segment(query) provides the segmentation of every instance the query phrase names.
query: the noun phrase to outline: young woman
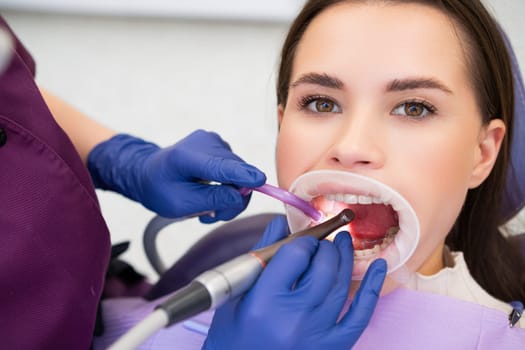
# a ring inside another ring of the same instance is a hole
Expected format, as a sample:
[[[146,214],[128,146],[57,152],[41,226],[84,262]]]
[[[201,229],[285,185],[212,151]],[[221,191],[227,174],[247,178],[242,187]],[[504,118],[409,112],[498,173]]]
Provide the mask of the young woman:
[[[508,170],[514,113],[513,75],[509,55],[500,29],[479,0],[412,1],[335,1],[310,0],[293,23],[284,44],[277,85],[279,128],[277,159],[279,185],[287,189],[303,174],[323,170],[334,170],[363,176],[380,182],[399,192],[414,209],[420,224],[420,239],[415,251],[406,264],[409,275],[403,283],[388,277],[370,325],[356,344],[356,348],[458,348],[522,348],[525,344],[525,322],[522,318],[512,330],[508,325],[512,301],[525,301],[525,269],[522,258],[514,245],[500,233],[499,228],[504,222],[500,206]],[[323,348],[330,343],[314,335],[324,328],[310,325],[311,334],[305,342],[297,322],[284,331],[270,325],[280,316],[262,312],[263,306],[249,308],[240,301],[235,308],[217,311],[207,343],[211,349],[219,332],[232,334],[247,327],[234,320],[249,319],[261,338],[272,339],[283,348]],[[358,209],[366,204],[348,204],[345,196],[362,194],[362,188],[350,185],[349,192],[318,191],[309,197],[321,210],[328,212],[335,206],[348,206]],[[331,344],[331,349],[352,347],[353,342]],[[361,234],[350,229],[355,245]],[[375,223],[373,210],[369,210],[368,222]],[[247,298],[261,287],[256,285]]]

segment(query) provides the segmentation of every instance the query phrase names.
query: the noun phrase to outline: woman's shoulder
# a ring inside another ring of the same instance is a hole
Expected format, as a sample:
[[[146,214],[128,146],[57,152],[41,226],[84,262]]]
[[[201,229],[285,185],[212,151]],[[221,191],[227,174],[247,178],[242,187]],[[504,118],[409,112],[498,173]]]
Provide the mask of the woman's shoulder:
[[[511,305],[492,296],[480,286],[472,276],[469,271],[462,252],[449,252],[451,264],[433,275],[428,276],[415,273],[410,280],[407,286],[410,289],[442,295],[474,303],[509,314],[513,311]],[[521,318],[517,325],[521,328],[525,328],[525,318]]]

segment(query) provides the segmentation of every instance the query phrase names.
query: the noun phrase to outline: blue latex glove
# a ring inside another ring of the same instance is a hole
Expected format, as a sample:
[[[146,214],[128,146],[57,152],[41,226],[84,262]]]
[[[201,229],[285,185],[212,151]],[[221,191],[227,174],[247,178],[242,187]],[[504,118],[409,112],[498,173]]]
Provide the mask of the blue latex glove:
[[[255,284],[242,298],[224,305],[216,311],[203,350],[270,349],[274,350],[295,349],[328,349],[332,350],[343,349],[348,350],[354,345],[366,327],[375,308],[386,273],[386,262],[382,259],[376,260],[370,267],[348,312],[338,321],[341,312],[347,300],[353,263],[353,249],[348,232],[340,232],[333,243],[325,240],[320,242],[312,237],[301,237],[283,246],[272,259]],[[259,246],[263,246],[283,238],[286,224],[284,218],[278,218],[269,225]]]
[[[263,185],[266,180],[264,173],[250,165],[234,154],[229,146],[218,134],[201,130],[197,130],[172,146],[161,149],[156,145],[126,134],[119,134],[106,141],[99,144],[88,154],[88,168],[96,187],[115,191],[141,203],[147,208],[164,217],[175,218],[213,210],[215,215],[200,215],[201,222],[211,223],[220,220],[230,220],[244,210],[249,202],[250,196],[241,196],[237,187],[257,187]],[[209,180],[221,185],[210,185]]]

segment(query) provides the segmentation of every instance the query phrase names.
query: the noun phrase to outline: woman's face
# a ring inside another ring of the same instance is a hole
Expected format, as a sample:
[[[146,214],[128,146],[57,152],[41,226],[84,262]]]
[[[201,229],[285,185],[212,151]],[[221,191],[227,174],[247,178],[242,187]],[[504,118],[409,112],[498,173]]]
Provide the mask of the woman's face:
[[[504,124],[498,119],[484,126],[469,77],[464,48],[460,44],[457,32],[449,19],[436,9],[419,4],[360,4],[342,3],[326,9],[312,21],[298,45],[292,69],[288,99],[285,107],[279,106],[279,131],[277,147],[277,167],[280,187],[288,188],[299,175],[313,170],[332,169],[352,172],[378,180],[398,191],[413,207],[420,221],[421,237],[416,252],[407,264],[410,269],[430,275],[442,268],[442,251],[445,238],[457,218],[468,190],[479,185],[488,175],[494,163],[504,131]]]

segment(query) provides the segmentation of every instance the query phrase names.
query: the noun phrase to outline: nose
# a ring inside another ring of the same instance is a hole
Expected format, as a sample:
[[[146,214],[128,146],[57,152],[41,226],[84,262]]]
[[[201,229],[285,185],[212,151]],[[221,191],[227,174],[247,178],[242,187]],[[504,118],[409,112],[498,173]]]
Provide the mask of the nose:
[[[336,136],[332,145],[328,152],[328,157],[331,167],[341,168],[343,170],[356,170],[377,169],[383,167],[385,160],[385,148],[388,142],[387,135],[384,131],[380,116],[375,116],[369,112],[362,112],[348,117],[344,118],[344,122]]]

